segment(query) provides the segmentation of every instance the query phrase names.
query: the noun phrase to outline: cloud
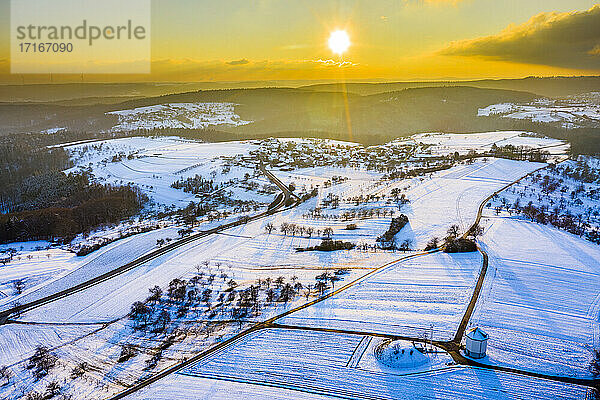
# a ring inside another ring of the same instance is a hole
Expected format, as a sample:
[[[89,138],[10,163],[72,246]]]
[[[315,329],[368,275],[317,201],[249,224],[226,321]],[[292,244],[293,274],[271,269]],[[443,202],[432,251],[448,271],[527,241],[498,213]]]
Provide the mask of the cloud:
[[[453,56],[480,57],[486,59],[578,69],[596,70],[600,69],[600,5],[596,5],[588,10],[562,13],[551,12],[538,14],[522,25],[511,25],[498,34],[480,38],[454,42],[438,53],[442,55]]]
[[[238,60],[230,61],[225,64],[227,64],[232,66],[241,65],[249,64],[249,60],[245,59],[240,59]]]
[[[317,59],[319,60],[303,60],[305,61],[303,62],[320,64],[324,66],[335,67],[345,68],[348,67],[354,67],[360,65],[349,61],[337,61],[330,59],[325,60],[321,59]]]
[[[305,78],[317,75],[336,76],[342,67],[345,71],[355,71],[359,65],[348,61],[324,60],[320,59],[314,60],[246,60],[242,63],[235,63],[235,68],[231,67],[231,61],[224,61],[218,60],[208,61],[189,59],[161,59],[152,61],[152,78],[159,80],[163,79],[194,80],[236,80],[243,76],[245,80],[269,78],[270,79],[288,79]]]

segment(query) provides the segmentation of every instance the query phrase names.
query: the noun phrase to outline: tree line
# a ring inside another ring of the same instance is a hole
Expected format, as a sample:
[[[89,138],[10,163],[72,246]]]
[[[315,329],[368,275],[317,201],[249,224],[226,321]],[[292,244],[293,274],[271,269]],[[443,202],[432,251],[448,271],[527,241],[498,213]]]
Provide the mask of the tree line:
[[[30,240],[70,240],[77,234],[89,231],[103,224],[116,223],[139,212],[148,199],[138,188],[131,186],[115,186],[90,182],[89,176],[84,173],[66,175],[57,171],[29,178],[34,184],[23,185],[22,201],[16,211],[0,215],[0,243]]]

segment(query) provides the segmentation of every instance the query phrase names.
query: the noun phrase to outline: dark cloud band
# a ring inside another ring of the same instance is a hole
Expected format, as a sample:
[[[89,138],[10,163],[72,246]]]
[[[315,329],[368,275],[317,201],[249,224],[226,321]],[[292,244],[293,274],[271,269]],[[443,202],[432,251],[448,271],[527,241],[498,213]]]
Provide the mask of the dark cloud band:
[[[497,35],[451,43],[448,47],[442,50],[440,54],[450,56],[480,57],[495,60],[562,67],[567,68],[594,70],[600,70],[600,13],[600,4],[588,10],[579,12],[561,13],[544,13],[534,16],[527,22],[521,25],[511,26]]]

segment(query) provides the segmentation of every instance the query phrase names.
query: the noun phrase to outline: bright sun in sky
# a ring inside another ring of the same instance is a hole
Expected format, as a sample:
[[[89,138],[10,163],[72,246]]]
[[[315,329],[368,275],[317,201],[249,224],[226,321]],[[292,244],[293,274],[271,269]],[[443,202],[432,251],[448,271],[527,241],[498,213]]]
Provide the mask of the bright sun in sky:
[[[351,43],[348,34],[343,30],[337,30],[332,32],[329,38],[328,43],[329,47],[335,54],[342,55],[349,47]]]

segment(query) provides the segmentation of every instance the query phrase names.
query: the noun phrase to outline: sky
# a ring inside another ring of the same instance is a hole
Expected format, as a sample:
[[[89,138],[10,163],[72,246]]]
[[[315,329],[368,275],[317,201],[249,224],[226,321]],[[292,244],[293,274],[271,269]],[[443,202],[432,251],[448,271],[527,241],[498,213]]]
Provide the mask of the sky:
[[[346,79],[367,80],[417,80],[511,78],[530,76],[579,75],[600,75],[600,5],[587,0],[342,0],[151,0],[151,74],[122,74],[89,76],[85,79],[105,81],[217,81]],[[0,82],[42,82],[49,77],[10,74],[10,0],[0,0]],[[327,45],[328,36],[336,29],[346,30],[352,45],[342,56],[335,55]],[[64,76],[63,81],[80,77]]]

